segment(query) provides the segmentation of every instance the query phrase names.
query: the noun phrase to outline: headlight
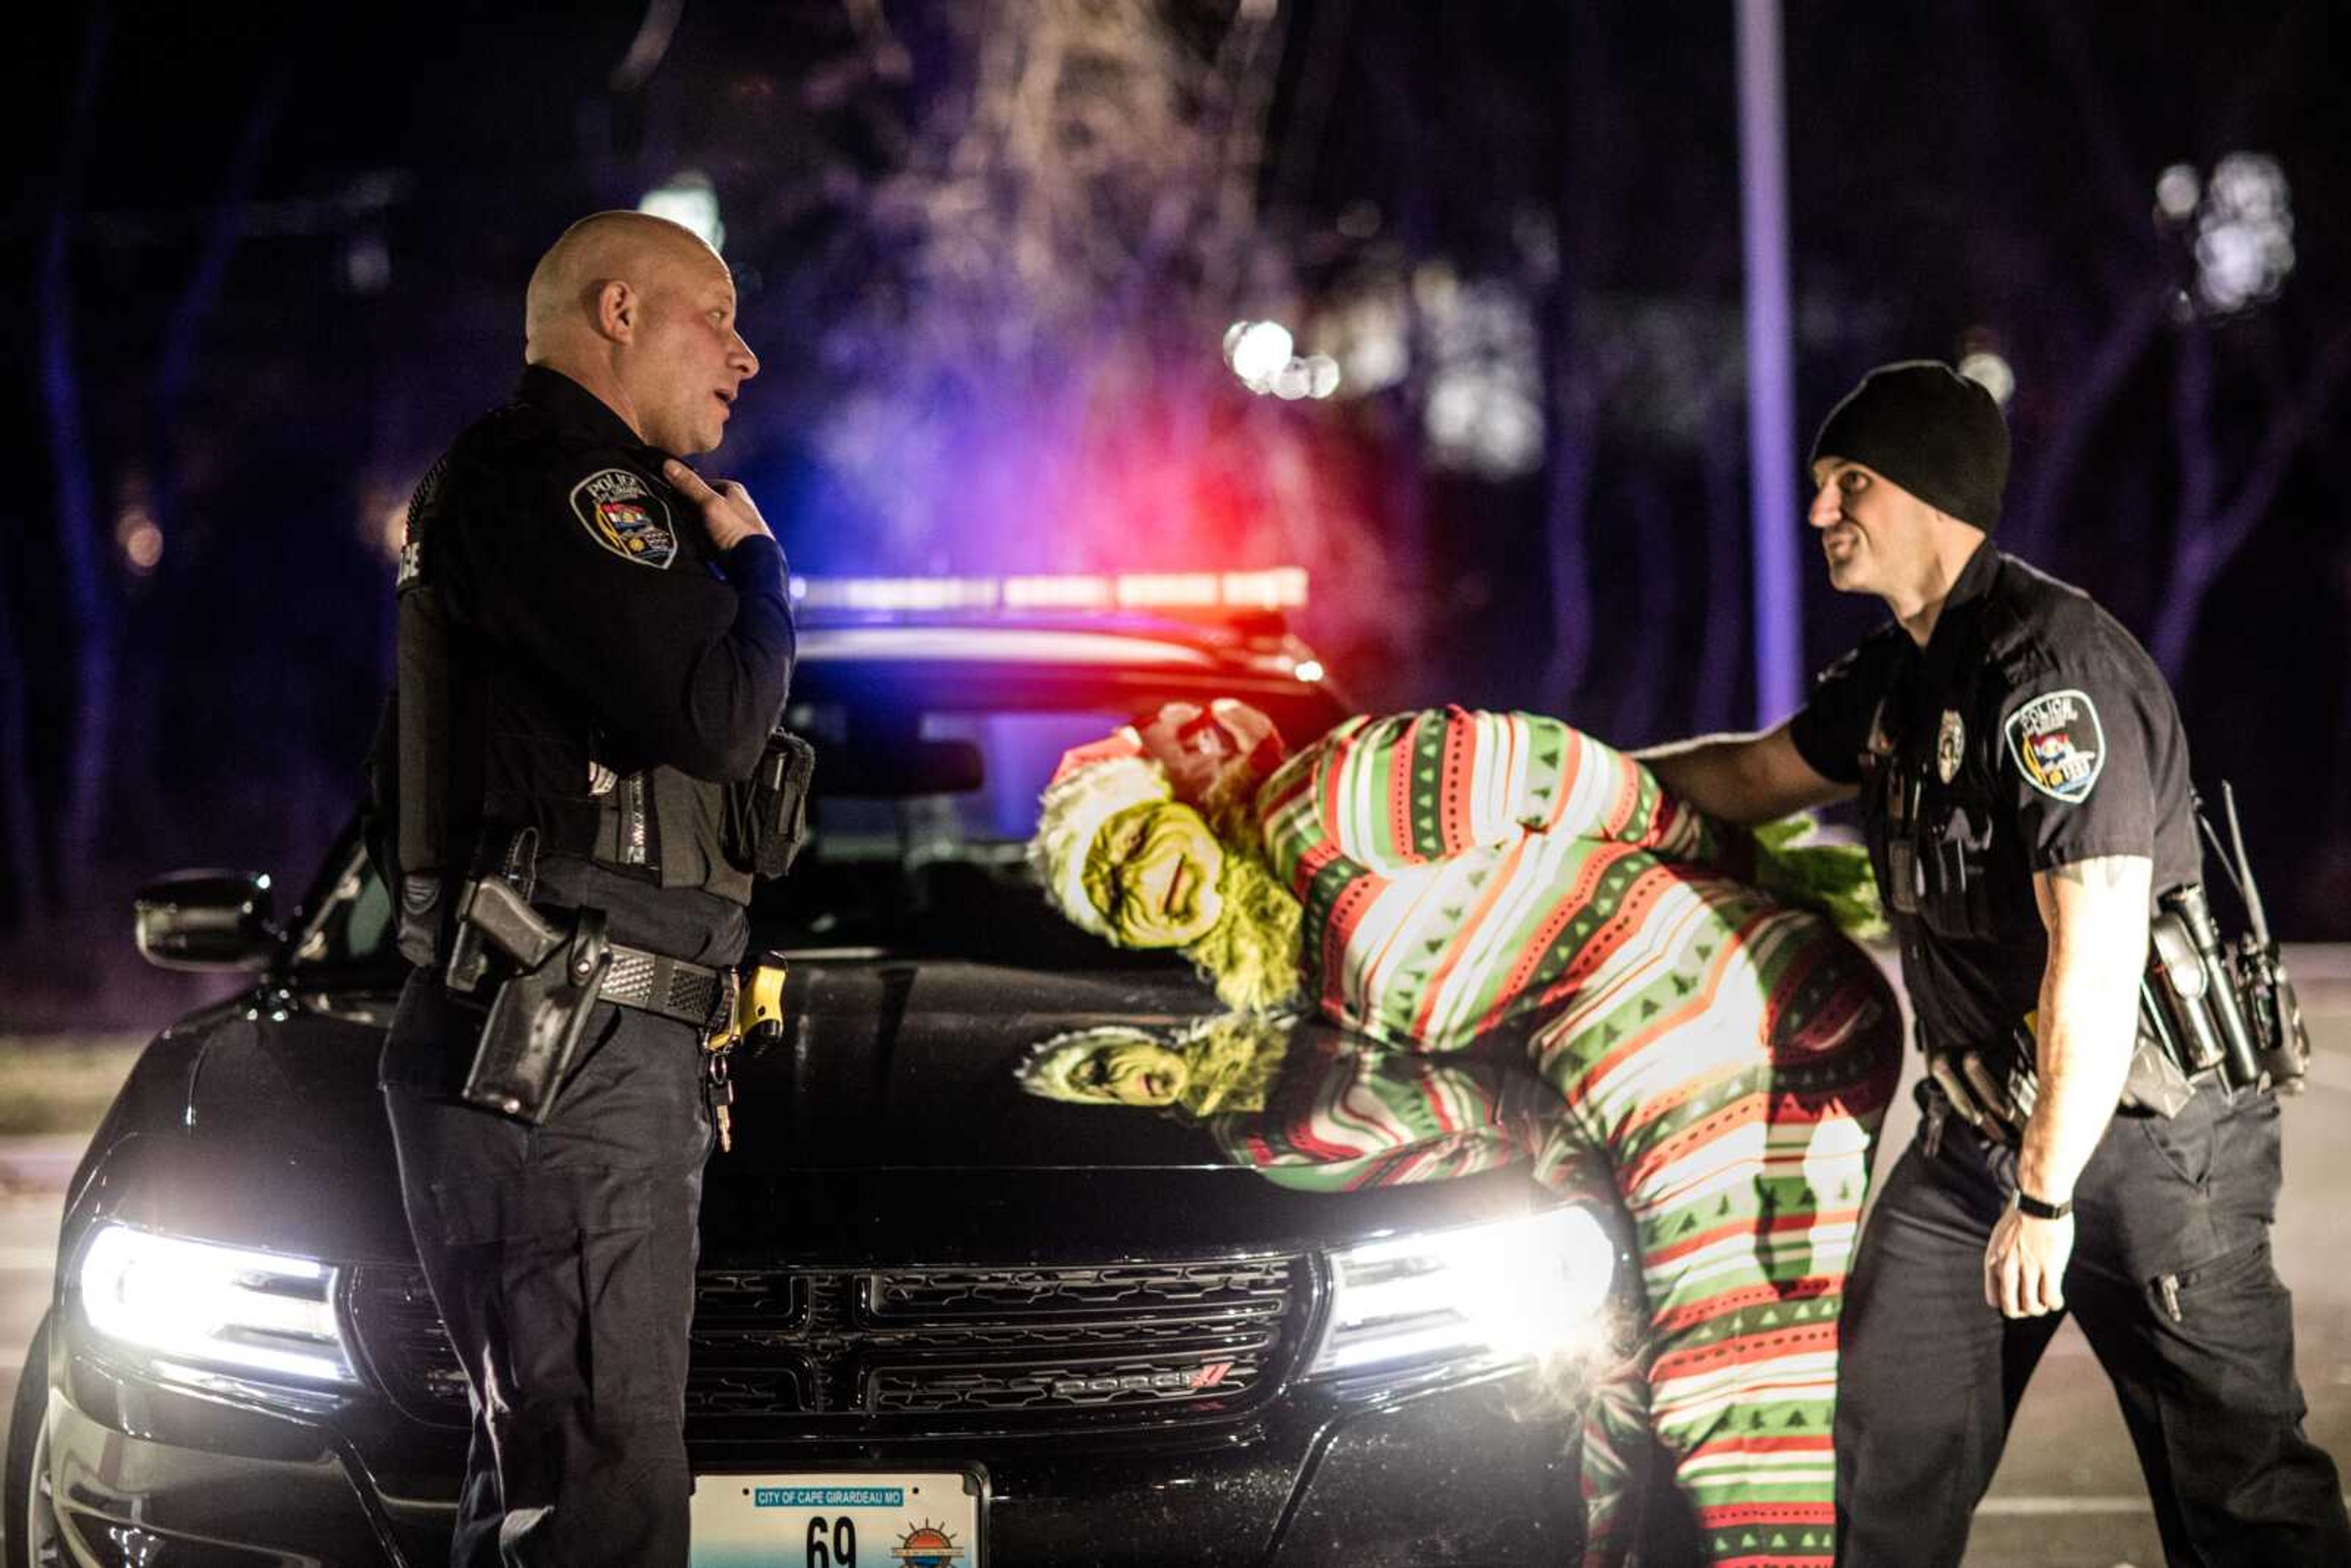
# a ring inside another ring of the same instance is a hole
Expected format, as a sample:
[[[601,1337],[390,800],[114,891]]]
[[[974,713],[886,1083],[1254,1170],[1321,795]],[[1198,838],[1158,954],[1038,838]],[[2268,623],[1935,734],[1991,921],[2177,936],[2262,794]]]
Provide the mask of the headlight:
[[[1328,1325],[1308,1375],[1350,1371],[1377,1364],[1466,1359],[1506,1362],[1534,1359],[1589,1343],[1614,1271],[1615,1246],[1590,1208],[1568,1207],[1536,1215],[1443,1232],[1416,1234],[1353,1248],[1334,1255],[1334,1289]]]
[[[335,1308],[336,1270],[304,1258],[250,1251],[143,1231],[110,1222],[95,1232],[83,1252],[77,1281],[83,1316],[96,1333],[147,1354],[267,1377],[356,1385],[360,1382]]]

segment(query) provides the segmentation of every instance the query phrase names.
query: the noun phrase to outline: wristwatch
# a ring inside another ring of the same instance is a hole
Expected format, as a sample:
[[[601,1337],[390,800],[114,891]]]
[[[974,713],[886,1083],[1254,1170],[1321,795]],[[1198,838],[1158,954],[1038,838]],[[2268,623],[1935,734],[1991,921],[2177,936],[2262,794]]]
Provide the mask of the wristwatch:
[[[2020,1187],[2017,1191],[2017,1207],[2022,1213],[2033,1218],[2053,1220],[2067,1217],[2073,1209],[2073,1200],[2069,1198],[2061,1203],[2052,1204],[2036,1197]]]

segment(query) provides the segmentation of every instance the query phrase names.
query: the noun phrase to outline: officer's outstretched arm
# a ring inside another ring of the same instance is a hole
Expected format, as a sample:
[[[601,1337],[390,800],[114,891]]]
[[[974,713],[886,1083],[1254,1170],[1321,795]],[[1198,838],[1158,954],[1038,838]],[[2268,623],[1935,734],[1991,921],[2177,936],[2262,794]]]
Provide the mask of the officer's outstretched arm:
[[[1714,736],[1664,745],[1632,754],[1654,772],[1666,789],[1715,819],[1736,825],[1753,826],[1853,797],[1856,787],[1829,779],[1812,768],[1792,739],[1789,722],[1757,734]]]
[[[2074,862],[2035,873],[2032,886],[2050,943],[2037,1013],[2039,1096],[2024,1129],[2016,1174],[2021,1188],[2045,1203],[2065,1204],[2114,1113],[2127,1076],[2136,1035],[2139,983],[2147,946],[2152,864],[2147,856],[2115,855]],[[1986,1259],[1986,1300],[2010,1315],[2036,1315],[2063,1307],[2063,1270],[2072,1249],[2073,1219],[2034,1220],[2011,1208],[1996,1228]]]

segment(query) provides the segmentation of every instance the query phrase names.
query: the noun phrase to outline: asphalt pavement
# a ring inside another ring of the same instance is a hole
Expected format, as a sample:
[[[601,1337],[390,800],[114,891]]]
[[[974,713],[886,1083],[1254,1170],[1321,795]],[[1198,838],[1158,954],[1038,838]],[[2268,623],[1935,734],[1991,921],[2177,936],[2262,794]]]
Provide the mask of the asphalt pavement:
[[[2151,1568],[2164,1561],[2137,1464],[2108,1385],[2078,1329],[2062,1328],[2027,1395],[1991,1491],[1980,1511],[1966,1561],[1970,1568]],[[2284,1125],[2287,1180],[2273,1242],[2279,1268],[2295,1298],[2300,1373],[2309,1405],[2308,1434],[2343,1465],[2351,1463],[2351,1271],[2341,1264],[2342,1215],[2351,1212],[2351,947],[2302,949],[2291,955],[2316,1047],[2309,1089],[2287,1105]],[[78,1138],[0,1139],[0,1410],[13,1395],[27,1343],[47,1302],[65,1185],[81,1149]],[[1880,1166],[1907,1141],[1916,1120],[1906,1091],[1886,1130]]]

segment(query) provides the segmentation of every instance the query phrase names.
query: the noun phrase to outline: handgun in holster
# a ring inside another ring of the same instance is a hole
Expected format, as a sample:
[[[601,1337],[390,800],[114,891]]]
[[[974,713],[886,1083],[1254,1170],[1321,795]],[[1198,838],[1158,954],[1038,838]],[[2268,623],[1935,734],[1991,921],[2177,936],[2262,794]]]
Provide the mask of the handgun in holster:
[[[569,932],[544,919],[504,876],[479,877],[465,889],[458,907],[458,925],[504,959],[510,971],[495,992],[461,1095],[467,1103],[535,1124],[545,1123],[577,1054],[611,958],[604,911],[582,907]],[[467,945],[453,944],[453,972]]]
[[[1929,1054],[1929,1071],[1951,1110],[1988,1137],[2014,1148],[2022,1145],[2022,1130],[2038,1103],[2037,1016],[2030,1014],[2003,1038],[1980,1047],[1955,1048]],[[2156,994],[2163,987],[2153,961],[2142,988],[2140,1027],[2118,1103],[2168,1118],[2178,1115],[2196,1092],[2191,1071],[2181,1065],[2174,1029]]]
[[[2033,1059],[2035,1044],[2028,1023],[2011,1030],[2008,1038],[1988,1046],[1929,1050],[1928,1060],[1928,1074],[1951,1111],[1989,1139],[2013,1146],[2021,1143],[2022,1128],[2037,1105],[2038,1082]]]

